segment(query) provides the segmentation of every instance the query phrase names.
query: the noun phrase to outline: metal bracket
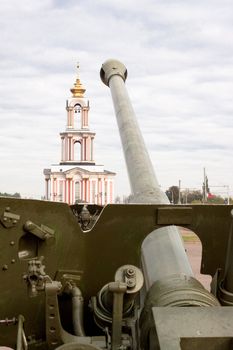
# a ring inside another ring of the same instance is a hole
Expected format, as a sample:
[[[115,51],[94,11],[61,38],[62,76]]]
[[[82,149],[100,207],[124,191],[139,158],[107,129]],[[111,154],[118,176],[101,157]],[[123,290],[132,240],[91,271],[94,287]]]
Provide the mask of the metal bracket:
[[[62,342],[61,335],[61,325],[58,305],[57,294],[61,291],[62,287],[61,282],[53,281],[44,271],[45,267],[42,263],[42,258],[39,260],[35,260],[33,259],[28,262],[28,273],[23,276],[24,280],[26,281],[28,286],[29,296],[33,297],[38,295],[38,292],[45,292],[45,304],[46,326],[46,339],[48,343],[48,348],[53,349],[64,343]]]
[[[25,335],[24,328],[24,321],[25,321],[23,316],[21,315],[19,315],[18,318],[18,324],[17,341],[17,345],[16,350],[27,350],[28,348],[27,340]]]
[[[39,226],[32,222],[33,221],[28,220],[24,225],[24,229],[28,232],[34,235],[42,240],[46,240],[53,237],[55,232],[54,230],[42,224]]]
[[[5,228],[10,228],[16,226],[16,225],[20,219],[20,215],[10,212],[10,207],[6,207],[4,212],[1,217],[0,220],[2,224]]]
[[[18,321],[16,317],[14,317],[10,319],[6,318],[4,319],[0,319],[0,325],[5,325],[7,326],[12,325],[16,325]]]
[[[28,293],[30,297],[34,297],[38,295],[38,292],[43,291],[44,291],[46,281],[50,280],[50,276],[46,275],[44,270],[46,266],[42,264],[43,258],[42,256],[40,259],[33,259],[28,262],[28,272],[24,274],[23,278],[27,283],[28,289]]]
[[[127,289],[127,284],[119,281],[115,281],[117,282],[113,282],[109,283],[109,291],[113,293],[113,308],[112,329],[112,338],[111,349],[113,350],[117,350],[122,349],[122,330],[123,308],[123,301],[124,295]]]
[[[52,350],[56,348],[63,343],[61,336],[61,325],[58,304],[57,295],[59,291],[60,291],[62,286],[60,282],[54,281],[50,281],[52,282],[46,282],[45,285],[46,307],[46,338],[48,346],[48,348]]]
[[[22,315],[18,315],[18,317],[13,317],[12,319],[8,319],[8,318],[0,320],[0,325],[10,326],[13,325],[18,325],[17,334],[16,350],[26,350],[28,349],[28,345],[26,337],[24,330],[24,322],[25,320],[23,316]],[[0,345],[0,348],[5,348],[5,347],[1,347]],[[6,347],[6,349],[10,349],[12,348],[8,348]]]

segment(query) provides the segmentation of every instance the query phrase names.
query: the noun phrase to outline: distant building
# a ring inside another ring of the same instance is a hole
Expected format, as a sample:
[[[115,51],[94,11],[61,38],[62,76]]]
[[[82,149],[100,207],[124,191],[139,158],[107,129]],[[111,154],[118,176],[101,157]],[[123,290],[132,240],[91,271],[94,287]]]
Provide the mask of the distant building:
[[[45,196],[46,200],[65,202],[69,204],[73,204],[79,202],[84,202],[103,205],[108,203],[112,203],[114,199],[114,179],[115,173],[105,170],[103,165],[96,165],[94,159],[94,143],[95,133],[89,129],[89,102],[84,96],[85,90],[78,76],[73,88],[70,89],[73,96],[66,101],[67,121],[66,130],[60,133],[61,141],[61,160],[59,164],[52,165],[50,169],[44,169],[45,181]]]

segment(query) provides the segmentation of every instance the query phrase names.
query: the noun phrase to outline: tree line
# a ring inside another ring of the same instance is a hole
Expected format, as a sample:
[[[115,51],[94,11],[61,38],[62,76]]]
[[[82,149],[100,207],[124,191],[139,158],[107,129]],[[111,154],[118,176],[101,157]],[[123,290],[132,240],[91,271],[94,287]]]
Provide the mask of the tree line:
[[[203,203],[203,192],[199,190],[193,190],[185,189],[187,190],[182,190],[180,193],[180,204],[199,204]],[[178,204],[179,202],[179,187],[177,186],[170,186],[165,192],[171,204]],[[223,197],[219,195],[212,195],[208,190],[207,196],[206,203],[211,204],[228,204],[228,199]],[[122,199],[119,195],[115,199],[115,203],[123,203],[125,204],[130,202],[131,196],[131,195],[128,196],[123,196],[123,198]],[[229,202],[229,204],[233,204],[233,200],[231,197]]]
[[[180,203],[182,204],[199,204],[203,203],[203,195],[202,191],[198,190],[191,190],[188,189],[180,191]],[[168,197],[171,203],[175,204],[179,204],[179,187],[177,186],[171,186],[167,191],[166,189],[166,194]],[[223,197],[219,195],[213,195],[209,193],[207,197],[206,202],[210,204],[226,204],[228,203],[228,199]],[[230,204],[233,204],[233,200],[231,197],[230,200]]]
[[[21,197],[20,193],[16,192],[13,194],[8,193],[4,192],[5,193],[0,192],[0,197],[6,197],[17,198],[21,198]]]

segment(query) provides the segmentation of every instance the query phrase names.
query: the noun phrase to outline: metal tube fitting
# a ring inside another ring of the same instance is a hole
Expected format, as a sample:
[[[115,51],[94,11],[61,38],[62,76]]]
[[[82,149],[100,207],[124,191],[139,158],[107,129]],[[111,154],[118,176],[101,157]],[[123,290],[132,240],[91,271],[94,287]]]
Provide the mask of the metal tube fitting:
[[[81,291],[80,290],[77,286],[73,286],[71,291],[72,299],[72,312],[73,326],[75,335],[80,336],[85,336],[85,333],[83,323],[83,310],[84,302]]]
[[[126,289],[124,294],[123,307],[123,313],[124,317],[128,315],[132,310],[134,303],[134,301],[138,293],[141,289],[143,285],[144,280],[143,275],[140,269],[133,265],[124,265],[117,269],[115,275],[115,279],[114,277],[115,282],[120,282],[126,284]],[[99,291],[98,296],[98,302],[103,312],[110,315],[112,314],[113,304],[113,291],[111,287],[112,283],[108,283]]]

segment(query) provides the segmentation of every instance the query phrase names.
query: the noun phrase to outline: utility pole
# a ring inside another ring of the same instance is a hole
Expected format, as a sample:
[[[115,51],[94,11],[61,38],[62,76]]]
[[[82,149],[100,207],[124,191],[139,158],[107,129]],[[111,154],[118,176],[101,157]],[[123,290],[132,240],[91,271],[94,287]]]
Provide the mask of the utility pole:
[[[203,190],[203,203],[206,203],[207,201],[207,193],[206,178],[206,172],[204,167],[204,175]]]
[[[181,180],[179,180],[179,185],[178,189],[179,187],[178,198],[178,204],[181,204]]]

